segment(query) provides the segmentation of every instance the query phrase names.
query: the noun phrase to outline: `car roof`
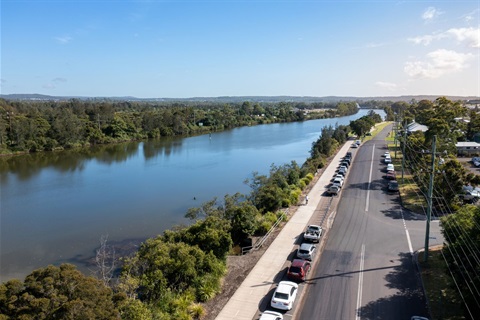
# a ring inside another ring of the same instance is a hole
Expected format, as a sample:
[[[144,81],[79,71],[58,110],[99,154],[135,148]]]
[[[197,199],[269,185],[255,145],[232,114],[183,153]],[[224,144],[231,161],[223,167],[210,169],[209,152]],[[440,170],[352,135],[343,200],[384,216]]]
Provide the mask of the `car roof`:
[[[281,281],[278,285],[276,291],[282,293],[290,294],[290,291],[292,287],[298,288],[298,286],[296,283],[289,281]]]
[[[283,315],[280,313],[268,310],[267,310],[263,312],[260,319],[263,320],[272,320],[279,319],[277,318],[283,319]]]
[[[305,265],[307,263],[309,263],[305,260],[301,259],[294,259],[291,264],[291,266],[296,267],[301,267]]]
[[[309,249],[309,248],[314,246],[313,244],[309,243],[303,243],[300,245],[300,249],[305,249],[303,250],[308,249]]]

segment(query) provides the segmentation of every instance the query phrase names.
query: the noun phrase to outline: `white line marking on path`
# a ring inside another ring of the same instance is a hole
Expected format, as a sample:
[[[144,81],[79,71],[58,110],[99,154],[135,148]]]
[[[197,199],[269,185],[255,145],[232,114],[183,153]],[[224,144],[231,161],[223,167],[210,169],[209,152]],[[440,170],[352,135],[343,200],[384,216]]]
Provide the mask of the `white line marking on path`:
[[[367,192],[366,204],[365,211],[368,212],[369,204],[370,186],[372,178],[373,164],[374,157],[375,143],[373,146],[372,153],[372,157],[370,169],[368,185]]]
[[[359,279],[357,296],[356,315],[355,320],[360,320],[360,310],[362,297],[363,283],[363,272],[364,268],[365,248],[365,244],[362,244],[361,258],[360,262],[359,275]]]

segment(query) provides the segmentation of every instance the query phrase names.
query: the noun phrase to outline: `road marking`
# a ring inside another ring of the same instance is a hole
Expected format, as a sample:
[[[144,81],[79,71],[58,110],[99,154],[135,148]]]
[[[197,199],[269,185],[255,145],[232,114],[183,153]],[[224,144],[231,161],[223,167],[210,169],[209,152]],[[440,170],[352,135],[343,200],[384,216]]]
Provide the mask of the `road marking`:
[[[373,164],[374,156],[375,144],[373,145],[372,154],[371,166],[370,169],[369,178],[367,192],[366,204],[365,211],[368,212],[369,204],[370,187],[372,178]]]
[[[359,279],[357,296],[356,315],[355,320],[360,320],[360,310],[362,297],[363,283],[363,277],[365,249],[365,245],[363,243],[362,245],[361,258],[360,262],[359,275]]]
[[[413,249],[410,237],[409,232],[407,228],[406,222],[404,218],[403,210],[401,207],[400,209],[403,223],[407,238],[407,240],[409,248],[409,251],[412,255],[413,253]]]

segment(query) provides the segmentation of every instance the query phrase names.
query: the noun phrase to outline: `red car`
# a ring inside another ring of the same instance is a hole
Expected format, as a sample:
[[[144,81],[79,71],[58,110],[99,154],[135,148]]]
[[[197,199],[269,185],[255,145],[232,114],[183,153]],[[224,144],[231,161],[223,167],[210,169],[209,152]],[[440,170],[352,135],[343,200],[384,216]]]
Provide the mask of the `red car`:
[[[396,180],[396,177],[395,172],[391,171],[392,172],[387,172],[386,176],[385,177],[386,179],[391,180]]]
[[[309,272],[311,265],[309,261],[301,259],[294,259],[291,264],[288,270],[287,275],[288,279],[298,281],[304,281],[308,272]]]

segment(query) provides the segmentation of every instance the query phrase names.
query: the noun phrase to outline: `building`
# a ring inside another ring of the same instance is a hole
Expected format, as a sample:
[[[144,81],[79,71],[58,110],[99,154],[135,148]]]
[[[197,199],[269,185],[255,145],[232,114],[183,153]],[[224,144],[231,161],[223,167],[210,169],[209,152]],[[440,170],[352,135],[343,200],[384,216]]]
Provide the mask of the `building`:
[[[472,155],[479,155],[480,153],[480,143],[474,142],[458,142],[456,143],[457,153],[459,155],[469,156]]]
[[[412,123],[408,124],[406,130],[407,128],[407,134],[409,134],[418,131],[424,132],[428,131],[428,127],[424,125],[417,123],[413,120]]]

